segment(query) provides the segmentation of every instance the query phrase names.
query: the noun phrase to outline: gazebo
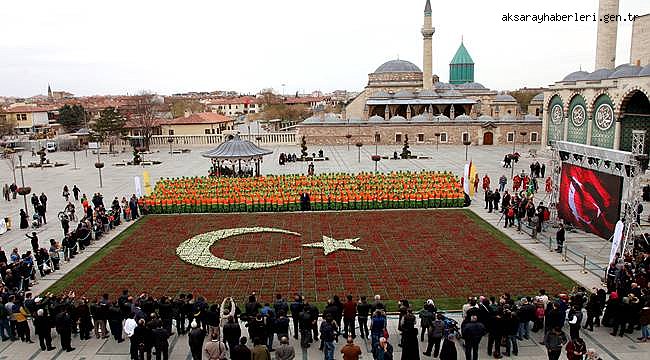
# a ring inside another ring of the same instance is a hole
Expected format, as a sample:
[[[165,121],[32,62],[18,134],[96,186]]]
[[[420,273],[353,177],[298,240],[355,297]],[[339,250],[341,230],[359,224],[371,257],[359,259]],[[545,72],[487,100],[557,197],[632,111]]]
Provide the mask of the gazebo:
[[[260,176],[260,162],[264,156],[273,153],[273,151],[261,148],[249,141],[241,139],[238,134],[234,136],[213,149],[203,153],[202,156],[212,160],[213,168],[212,174],[218,176],[222,176],[222,166],[225,161],[229,161],[232,165],[232,170],[233,174],[238,174],[235,171],[235,164],[238,163],[240,175],[242,173],[241,169],[242,161],[249,162],[254,161],[255,165],[254,176]]]

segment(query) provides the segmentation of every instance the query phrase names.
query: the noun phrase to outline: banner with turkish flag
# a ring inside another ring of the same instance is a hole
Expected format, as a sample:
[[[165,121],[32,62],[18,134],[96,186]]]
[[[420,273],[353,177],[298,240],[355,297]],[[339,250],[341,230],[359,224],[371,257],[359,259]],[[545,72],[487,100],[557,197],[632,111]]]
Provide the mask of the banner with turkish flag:
[[[576,227],[606,239],[610,238],[614,232],[616,223],[619,219],[621,202],[622,184],[622,177],[601,172],[566,163],[563,163],[562,168],[560,186],[560,194],[558,206],[558,213],[560,218]]]

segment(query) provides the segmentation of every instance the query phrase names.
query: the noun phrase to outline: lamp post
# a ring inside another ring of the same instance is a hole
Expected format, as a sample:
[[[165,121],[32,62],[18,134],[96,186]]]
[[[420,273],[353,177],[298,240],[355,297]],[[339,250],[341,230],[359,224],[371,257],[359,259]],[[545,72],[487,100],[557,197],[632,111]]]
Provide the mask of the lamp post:
[[[23,169],[22,158],[22,154],[20,154],[18,155],[20,167],[21,181],[21,185],[24,190],[25,187],[24,176]],[[28,210],[26,196],[28,195],[25,193],[21,195],[23,195],[24,203],[24,209],[27,216],[28,214]]]
[[[98,170],[99,176],[99,180],[100,188],[104,187],[103,186],[102,179],[102,174],[101,170],[104,166],[104,163],[100,161],[100,149],[98,149],[97,152],[97,161],[95,164],[95,166]]]
[[[358,142],[354,145],[358,148],[358,161],[360,164],[360,153],[361,147],[364,145],[360,142]]]
[[[463,145],[465,146],[465,161],[469,160],[468,159],[468,146],[471,145],[471,141],[468,139],[463,141]]]
[[[439,141],[441,134],[442,133],[434,133],[434,135],[436,138],[436,150],[438,153],[439,145]]]
[[[172,145],[174,141],[170,136],[167,141],[168,141],[169,145],[170,153],[170,157],[173,157],[173,154]]]

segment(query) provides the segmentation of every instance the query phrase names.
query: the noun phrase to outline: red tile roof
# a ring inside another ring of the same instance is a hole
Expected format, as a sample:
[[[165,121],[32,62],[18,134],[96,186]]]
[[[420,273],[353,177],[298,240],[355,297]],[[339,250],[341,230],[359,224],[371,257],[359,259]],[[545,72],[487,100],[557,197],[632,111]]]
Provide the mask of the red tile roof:
[[[161,125],[180,125],[203,124],[215,124],[229,122],[234,122],[231,118],[217,113],[209,112],[204,112],[202,113],[196,113],[191,115],[187,117],[181,117],[169,120],[165,120],[161,121]]]
[[[217,105],[240,104],[255,104],[257,103],[257,99],[252,97],[246,96],[242,96],[244,97],[228,98],[223,98],[213,99],[211,100],[206,104],[211,105]]]
[[[13,107],[8,107],[4,109],[5,114],[6,113],[25,113],[44,112],[48,112],[58,110],[58,107],[54,106],[15,106]]]

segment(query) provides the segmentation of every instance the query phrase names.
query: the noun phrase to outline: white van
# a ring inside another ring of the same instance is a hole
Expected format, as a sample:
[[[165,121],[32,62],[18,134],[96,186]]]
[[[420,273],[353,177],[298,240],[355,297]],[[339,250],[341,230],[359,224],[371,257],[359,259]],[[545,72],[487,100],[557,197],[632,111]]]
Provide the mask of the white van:
[[[50,141],[46,143],[46,150],[49,152],[55,152],[57,150],[57,146],[56,142],[52,142]]]

